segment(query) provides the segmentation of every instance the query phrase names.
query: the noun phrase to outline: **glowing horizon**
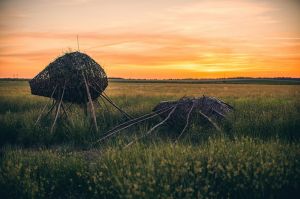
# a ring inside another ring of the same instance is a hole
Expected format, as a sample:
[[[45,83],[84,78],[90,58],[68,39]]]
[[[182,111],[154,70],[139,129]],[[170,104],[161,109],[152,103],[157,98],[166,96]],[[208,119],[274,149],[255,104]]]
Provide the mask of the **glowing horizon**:
[[[49,0],[12,0],[0,2],[0,77],[15,77],[32,78],[58,56],[70,50],[77,51],[77,43],[76,36],[79,35],[80,51],[86,53],[103,66],[109,77],[154,79],[185,78],[216,78],[244,76],[249,77],[300,77],[300,13],[298,12],[300,5],[296,0],[223,0],[213,1],[203,0],[199,1],[193,0],[182,1],[178,0],[161,0],[145,1],[131,0],[121,1],[113,0],[108,2],[103,0],[79,0],[54,2]]]

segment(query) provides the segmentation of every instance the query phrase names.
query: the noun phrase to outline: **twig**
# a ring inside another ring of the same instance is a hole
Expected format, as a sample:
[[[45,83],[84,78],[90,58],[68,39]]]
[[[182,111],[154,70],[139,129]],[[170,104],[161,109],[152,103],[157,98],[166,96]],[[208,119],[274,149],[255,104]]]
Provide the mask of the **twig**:
[[[71,123],[72,127],[74,127],[74,123],[71,117],[69,117],[68,113],[67,115],[67,111],[64,107],[64,104],[62,102],[61,106],[64,113],[68,121]]]
[[[95,100],[97,107],[95,108],[100,108],[101,110],[102,106],[97,99]]]
[[[113,106],[118,110],[124,115],[125,115],[127,119],[133,119],[133,117],[131,116],[115,104],[112,100],[104,91],[100,91],[95,87],[92,88],[101,95],[99,96],[102,97],[106,100]],[[94,84],[96,84],[99,88],[100,86],[96,83],[98,82],[94,82]],[[102,98],[101,99],[104,101]]]
[[[108,110],[109,112],[108,107],[106,103],[102,97],[102,95],[100,95],[100,98],[103,102],[107,112]]]
[[[94,143],[96,143],[100,142],[109,137],[120,131],[130,127],[131,126],[142,122],[152,118],[158,116],[157,114],[153,115],[152,115],[148,117],[137,121],[133,123],[129,124],[126,126],[119,129],[113,131],[105,136],[101,138]],[[172,108],[174,107],[172,107],[168,109],[160,113],[166,112]]]
[[[183,129],[178,137],[175,141],[174,143],[176,144],[177,142],[183,134],[185,131],[189,123],[190,116],[195,104],[195,103],[194,101],[187,115],[186,123]]]
[[[66,108],[66,109],[64,110],[69,111],[70,108],[71,110],[72,105],[74,104],[70,103]]]
[[[97,122],[95,112],[92,99],[91,98],[90,92],[89,89],[87,82],[87,81],[83,72],[82,73],[84,80],[85,84],[88,97],[88,98],[90,105],[91,110],[94,123],[95,127],[95,129],[98,133],[98,129]]]
[[[177,107],[177,104],[176,104],[173,109],[172,109],[168,115],[164,120],[153,127],[142,136],[132,141],[123,148],[125,148],[129,147],[131,145],[135,142],[150,134],[150,133],[158,127],[165,123],[170,117],[174,112]]]
[[[56,123],[59,113],[60,109],[64,94],[65,88],[65,83],[63,89],[63,90],[60,101],[57,107],[56,114],[54,121],[51,128],[51,132],[50,130],[51,133],[51,135],[54,129],[54,127]]]
[[[118,110],[123,114],[129,119],[130,119],[134,118],[128,114],[115,104],[103,91],[103,94],[100,95],[105,99],[111,104]]]
[[[57,105],[58,101],[56,99],[55,101],[51,107],[48,111],[45,116],[46,117],[52,112],[53,108]]]
[[[48,103],[46,103],[41,112],[34,125],[35,127],[41,118],[43,113],[48,105]],[[56,85],[52,93],[50,98],[52,98],[56,90],[57,86],[58,85]],[[52,107],[50,108],[52,111],[52,108],[54,105],[52,102]]]
[[[126,125],[124,126],[128,125],[133,122],[139,121],[141,119],[146,118],[153,115],[158,115],[162,113],[162,111],[163,111],[168,109],[169,110],[173,107],[167,107],[163,108],[155,112],[149,113],[134,119],[128,121],[118,125],[112,129],[107,132],[108,133],[109,133],[116,130],[116,129],[121,128],[119,127]]]
[[[219,99],[214,97],[209,97],[216,100],[220,103],[227,105],[230,109],[234,109],[234,107],[223,101]]]
[[[220,116],[220,117],[225,118],[225,115],[224,115],[213,108],[212,109],[213,111]]]
[[[70,137],[71,133],[70,129],[69,129],[68,125],[63,122],[62,122],[62,125],[67,129],[68,134],[66,135]],[[68,121],[65,119],[65,121]],[[64,119],[64,118],[61,118]],[[69,134],[69,135],[68,135]]]
[[[211,120],[208,116],[201,112],[201,110],[198,112],[211,123],[218,131],[222,132],[221,128],[219,127],[218,126],[216,123]]]

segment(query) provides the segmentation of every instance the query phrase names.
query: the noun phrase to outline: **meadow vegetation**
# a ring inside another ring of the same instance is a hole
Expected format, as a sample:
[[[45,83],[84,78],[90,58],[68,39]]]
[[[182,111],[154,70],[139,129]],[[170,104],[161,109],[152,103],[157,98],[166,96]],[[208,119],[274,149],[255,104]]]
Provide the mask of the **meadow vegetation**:
[[[235,109],[221,125],[223,132],[218,132],[206,126],[192,125],[178,143],[174,145],[175,130],[165,126],[131,147],[124,149],[125,145],[131,140],[141,135],[158,122],[158,118],[121,132],[109,140],[99,143],[94,142],[113,126],[127,120],[112,107],[106,107],[103,102],[96,106],[97,121],[100,129],[97,133],[89,129],[89,121],[83,117],[83,111],[72,105],[70,115],[75,125],[64,128],[64,123],[60,122],[54,133],[50,133],[50,119],[44,119],[38,126],[34,124],[41,110],[50,99],[30,95],[28,83],[24,81],[0,81],[0,143],[1,147],[0,168],[0,195],[9,198],[66,198],[138,198],[142,197],[155,198],[225,197],[234,198],[282,198],[299,194],[300,171],[300,101],[300,85],[218,84],[151,83],[110,82],[107,93],[117,104],[134,117],[150,112],[155,105],[163,100],[174,100],[184,96],[215,96],[231,104]]]

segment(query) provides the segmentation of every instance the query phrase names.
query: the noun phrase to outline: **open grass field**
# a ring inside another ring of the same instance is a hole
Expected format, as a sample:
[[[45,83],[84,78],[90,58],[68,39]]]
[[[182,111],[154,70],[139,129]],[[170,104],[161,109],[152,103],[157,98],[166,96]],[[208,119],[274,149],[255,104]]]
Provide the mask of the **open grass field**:
[[[60,123],[51,135],[50,130],[50,120],[44,119],[39,126],[33,126],[44,105],[49,102],[47,98],[32,96],[27,81],[0,81],[0,143],[1,147],[0,172],[0,195],[6,198],[167,198],[207,198],[295,198],[299,197],[300,181],[300,85],[229,84],[194,84],[176,83],[110,82],[106,93],[121,107],[131,115],[137,116],[150,112],[155,105],[163,100],[174,100],[184,96],[216,96],[236,108],[221,125],[222,133],[208,127],[192,124],[177,145],[173,144],[176,131],[165,126],[129,148],[123,148],[128,142],[144,133],[160,120],[156,118],[140,125],[123,131],[109,140],[99,143],[94,142],[113,126],[125,121],[124,117],[111,107],[107,107],[100,101],[101,106],[96,106],[97,120],[100,132],[90,131],[82,110],[75,106],[71,107],[70,116],[74,122],[74,126],[66,128]]]

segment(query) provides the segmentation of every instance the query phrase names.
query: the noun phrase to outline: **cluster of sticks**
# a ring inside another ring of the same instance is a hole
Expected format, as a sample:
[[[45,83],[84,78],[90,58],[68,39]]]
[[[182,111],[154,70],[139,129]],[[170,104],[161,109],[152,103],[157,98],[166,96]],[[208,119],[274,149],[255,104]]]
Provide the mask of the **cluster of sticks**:
[[[193,112],[198,113],[207,121],[218,130],[222,131],[214,121],[225,117],[226,114],[234,108],[219,99],[204,96],[196,98],[190,98],[184,97],[177,101],[167,101],[159,103],[153,110],[153,112],[137,118],[133,118],[115,104],[104,92],[108,84],[107,76],[102,67],[86,54],[79,52],[72,52],[58,58],[53,62],[49,64],[46,68],[30,81],[31,94],[48,97],[52,100],[52,105],[45,115],[46,117],[54,111],[55,117],[50,129],[52,134],[59,117],[69,121],[73,126],[74,124],[67,112],[72,104],[78,104],[84,108],[84,112],[89,115],[94,125],[96,131],[98,131],[96,116],[94,105],[94,101],[98,102],[97,98],[99,97],[105,102],[106,101],[122,113],[122,114],[130,120],[115,127],[109,131],[101,138],[97,142],[102,141],[112,136],[125,129],[158,116],[164,119],[154,126],[141,137],[129,143],[128,146],[137,140],[150,134],[157,128],[165,123],[178,129],[183,128],[177,139],[182,136],[189,124]],[[46,104],[42,110],[35,124],[38,124],[49,104]],[[63,103],[71,103],[68,107]]]
[[[53,122],[51,126],[51,133],[53,132],[56,124],[59,117],[60,116],[74,127],[74,123],[68,113],[68,112],[73,104],[74,103],[69,103],[68,107],[65,105],[64,100],[65,86],[64,86],[59,99],[58,101],[51,97],[55,94],[57,86],[56,86],[52,93],[50,97],[52,100],[52,104],[47,112],[45,113],[46,109],[49,105],[49,103],[45,104],[40,114],[35,123],[35,127],[38,124],[42,117],[46,117],[50,115],[53,111],[55,112],[55,116]],[[98,127],[96,117],[94,102],[101,103],[97,100],[99,99],[92,100],[90,93],[90,89],[89,83],[86,79],[84,75],[83,75],[85,82],[86,91],[88,98],[88,103],[84,104],[83,105],[84,111],[87,116],[89,112],[91,117],[94,124],[95,130],[98,131]],[[104,91],[102,91],[99,96],[101,100],[103,100],[104,103],[106,107],[106,105],[105,101],[106,101],[119,111],[128,119],[132,119],[132,117],[115,104],[107,95]],[[99,92],[96,87],[91,88],[95,90]],[[64,126],[69,130],[67,125]]]
[[[108,84],[107,76],[102,67],[98,64],[90,57],[84,53],[76,52],[72,52],[58,58],[47,66],[47,67],[31,80],[29,82],[31,89],[31,93],[34,95],[42,96],[60,100],[62,92],[64,93],[63,101],[68,102],[79,104],[87,103],[88,97],[86,90],[86,81],[88,81],[91,88],[97,87],[98,92],[93,89],[90,89],[90,96],[92,100],[98,98],[102,91],[104,91]],[[57,90],[54,94],[52,93],[55,88]]]
[[[167,124],[174,127],[178,127],[183,126],[182,130],[175,142],[181,137],[186,130],[189,125],[191,118],[192,113],[199,113],[202,118],[208,123],[212,125],[216,130],[221,131],[221,129],[214,120],[224,119],[226,116],[226,114],[233,110],[233,107],[226,103],[216,98],[212,97],[203,96],[203,97],[194,98],[190,98],[184,97],[177,101],[165,101],[160,103],[154,108],[152,113],[146,114],[140,117],[132,119],[115,127],[106,133],[103,137],[99,139],[96,143],[101,142],[115,135],[121,131],[130,127],[141,123],[155,117],[159,116],[164,119],[154,126],[144,134],[140,137],[132,141],[125,146],[127,147],[131,145],[137,141],[152,133],[155,129],[166,123]]]
[[[48,97],[52,100],[52,104],[46,114],[44,116],[44,113],[49,105],[49,103],[44,106],[35,124],[36,126],[42,117],[46,117],[54,111],[55,116],[51,128],[51,133],[52,133],[59,117],[69,121],[74,127],[74,123],[68,115],[67,111],[69,110],[72,104],[78,104],[84,108],[85,114],[90,116],[94,125],[96,131],[98,131],[98,127],[97,123],[95,110],[93,102],[98,102],[98,97],[105,100],[118,110],[128,118],[131,119],[131,117],[114,103],[104,92],[108,84],[108,82],[106,74],[101,66],[86,54],[78,52],[71,52],[73,53],[68,53],[63,56],[58,58],[53,62],[49,64],[46,68],[30,81],[31,94]],[[68,107],[63,103],[71,103]]]

